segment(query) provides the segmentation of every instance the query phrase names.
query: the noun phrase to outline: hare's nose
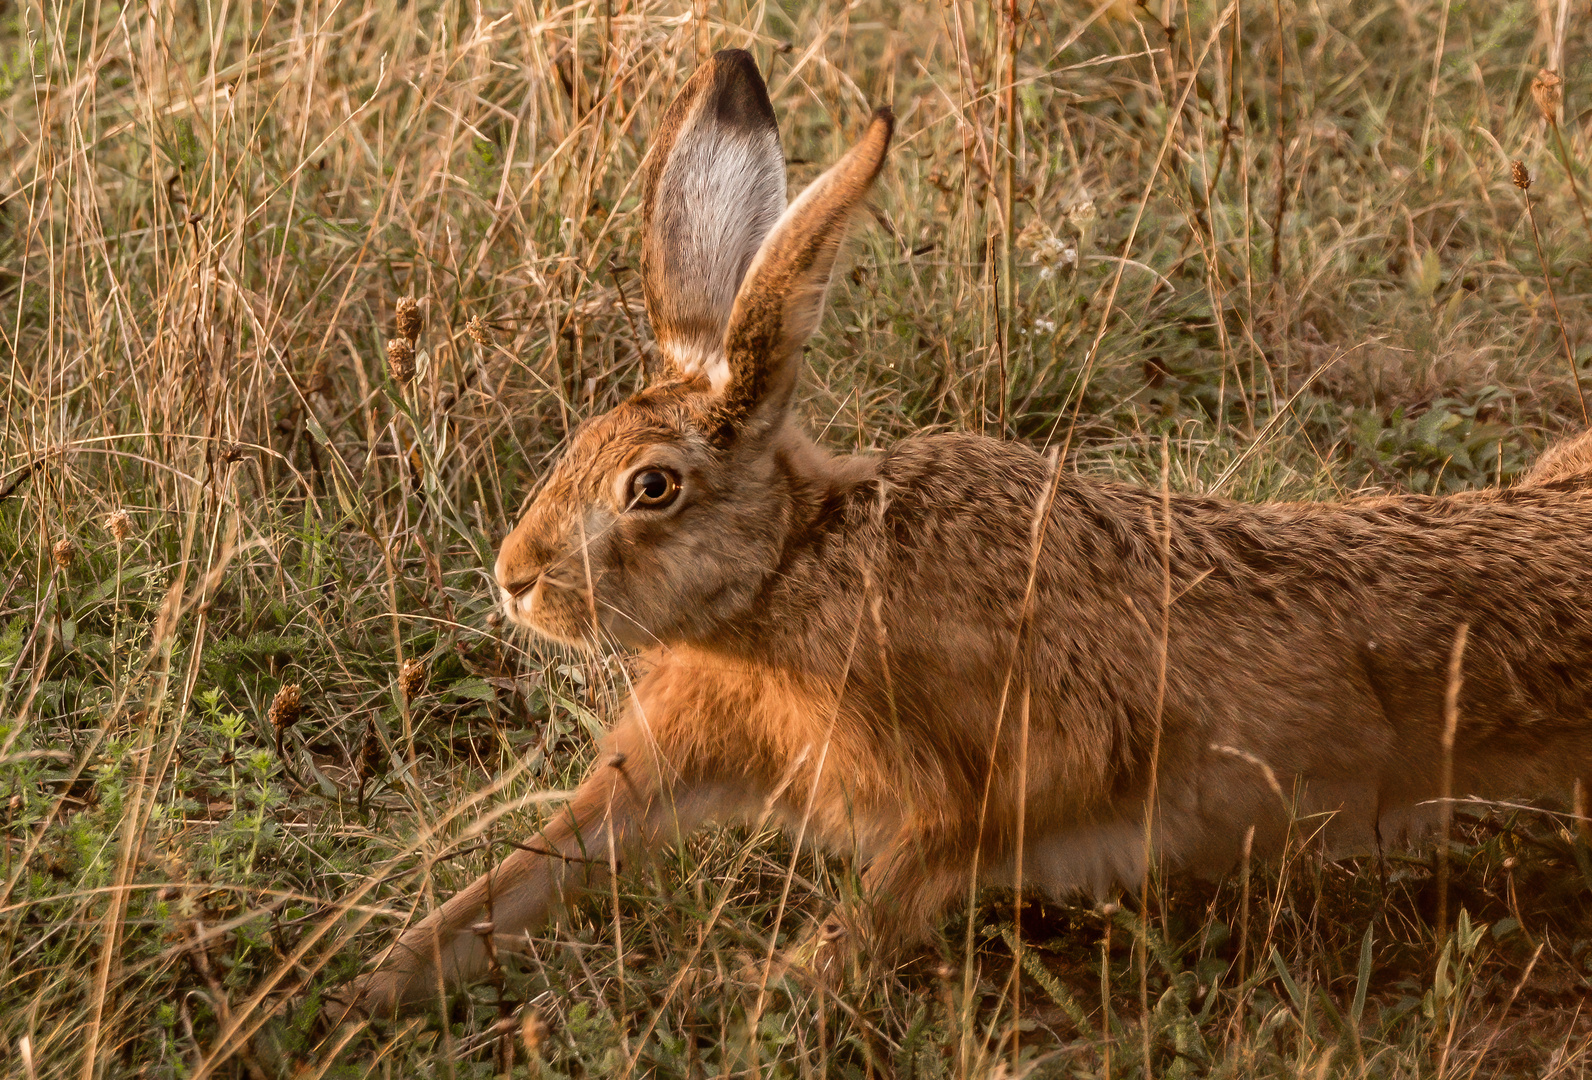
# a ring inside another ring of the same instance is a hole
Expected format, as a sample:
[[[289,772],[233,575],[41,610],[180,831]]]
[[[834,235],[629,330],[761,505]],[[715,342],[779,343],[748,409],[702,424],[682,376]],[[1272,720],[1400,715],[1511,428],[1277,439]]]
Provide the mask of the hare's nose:
[[[536,574],[530,574],[504,579],[500,578],[499,585],[510,595],[517,598],[534,587],[540,575]]]
[[[494,575],[500,588],[513,597],[519,597],[534,587],[541,576],[543,568],[540,560],[523,558],[523,552],[517,557],[505,550],[500,553],[494,568]]]

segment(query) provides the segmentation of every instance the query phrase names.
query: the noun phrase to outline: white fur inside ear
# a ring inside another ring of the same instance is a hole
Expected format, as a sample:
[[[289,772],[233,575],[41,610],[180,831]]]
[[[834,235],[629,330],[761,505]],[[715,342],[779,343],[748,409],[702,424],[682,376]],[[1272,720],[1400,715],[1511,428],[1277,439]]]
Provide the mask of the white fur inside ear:
[[[784,211],[786,194],[783,156],[776,131],[731,130],[718,125],[700,111],[675,147],[659,183],[659,195],[652,228],[668,254],[662,282],[663,325],[655,326],[660,350],[686,375],[706,375],[718,390],[728,382],[728,367],[723,355],[723,333],[742,279],[764,238]]]
[[[774,133],[729,131],[707,125],[701,136],[676,149],[665,174],[663,188],[679,198],[677,214],[691,226],[685,230],[682,271],[696,276],[714,307],[727,317],[740,281],[763,239],[779,217],[785,205],[785,178],[779,142]],[[778,171],[767,168],[771,159],[780,163]]]
[[[659,349],[681,374],[690,377],[706,375],[714,392],[721,393],[729,381],[730,371],[722,340],[710,345],[706,342],[693,339],[682,339],[673,341],[659,340]]]

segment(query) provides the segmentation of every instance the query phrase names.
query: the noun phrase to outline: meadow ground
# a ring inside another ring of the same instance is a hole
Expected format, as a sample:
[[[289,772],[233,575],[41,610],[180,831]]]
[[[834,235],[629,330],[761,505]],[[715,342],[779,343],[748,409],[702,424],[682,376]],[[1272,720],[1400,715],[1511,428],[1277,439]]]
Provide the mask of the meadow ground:
[[[354,974],[404,920],[472,877],[578,776],[627,679],[623,658],[574,656],[504,633],[487,588],[492,551],[572,426],[641,386],[649,352],[637,281],[637,166],[662,105],[709,49],[749,47],[772,84],[795,188],[838,155],[876,102],[895,103],[899,141],[840,274],[800,392],[805,416],[829,447],[867,449],[920,429],[977,430],[1062,448],[1081,473],[1158,482],[1165,437],[1173,487],[1247,498],[1335,498],[1362,491],[1445,491],[1512,482],[1551,438],[1586,424],[1577,389],[1592,350],[1592,65],[1586,9],[1550,0],[1331,0],[969,3],[580,1],[228,0],[135,4],[23,0],[0,6],[0,831],[0,1058],[9,1077],[628,1076],[1580,1076],[1589,1069],[1592,865],[1558,805],[1462,805],[1447,849],[1327,863],[1301,841],[1288,859],[1216,882],[1165,878],[1144,904],[991,895],[947,924],[942,953],[825,996],[797,980],[764,981],[762,959],[851,884],[851,868],[746,832],[709,832],[536,938],[525,960],[436,1016],[326,1044],[313,1022],[322,991]],[[420,303],[418,377],[396,384],[383,361],[399,297]]]

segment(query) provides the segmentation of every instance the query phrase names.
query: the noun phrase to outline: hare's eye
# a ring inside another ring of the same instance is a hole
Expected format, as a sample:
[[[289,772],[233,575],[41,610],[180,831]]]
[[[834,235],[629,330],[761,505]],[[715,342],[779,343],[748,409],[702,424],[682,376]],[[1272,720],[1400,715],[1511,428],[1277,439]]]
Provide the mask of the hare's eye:
[[[672,472],[659,469],[647,469],[636,473],[631,482],[631,505],[653,509],[665,507],[674,501],[680,490],[678,479]]]

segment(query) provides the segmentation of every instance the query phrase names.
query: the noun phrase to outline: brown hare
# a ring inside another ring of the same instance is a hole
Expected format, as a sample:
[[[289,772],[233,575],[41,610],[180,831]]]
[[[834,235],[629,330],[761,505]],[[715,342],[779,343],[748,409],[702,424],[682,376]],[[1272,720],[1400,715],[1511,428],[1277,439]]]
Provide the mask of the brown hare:
[[[1282,846],[1293,814],[1320,814],[1327,841],[1361,841],[1443,790],[1445,698],[1457,634],[1467,626],[1451,767],[1455,795],[1566,790],[1592,767],[1592,500],[1564,477],[1451,499],[1401,495],[1337,504],[1246,505],[1083,479],[1024,445],[955,433],[908,439],[877,455],[832,456],[806,436],[792,412],[792,391],[846,227],[884,163],[893,117],[880,109],[856,146],[788,206],[777,121],[750,55],[728,50],[699,69],[667,111],[643,168],[642,284],[664,373],[652,387],[581,428],[496,560],[508,619],[546,637],[592,649],[611,642],[641,654],[643,674],[588,778],[534,838],[404,934],[346,1002],[374,1014],[417,1003],[486,968],[485,932],[507,949],[577,892],[605,879],[613,865],[699,826],[772,816],[802,840],[856,855],[868,900],[835,928],[884,958],[923,941],[975,878],[1064,890],[1137,883],[1150,856],[1170,867],[1220,871],[1233,864],[1251,827],[1257,856]]]

